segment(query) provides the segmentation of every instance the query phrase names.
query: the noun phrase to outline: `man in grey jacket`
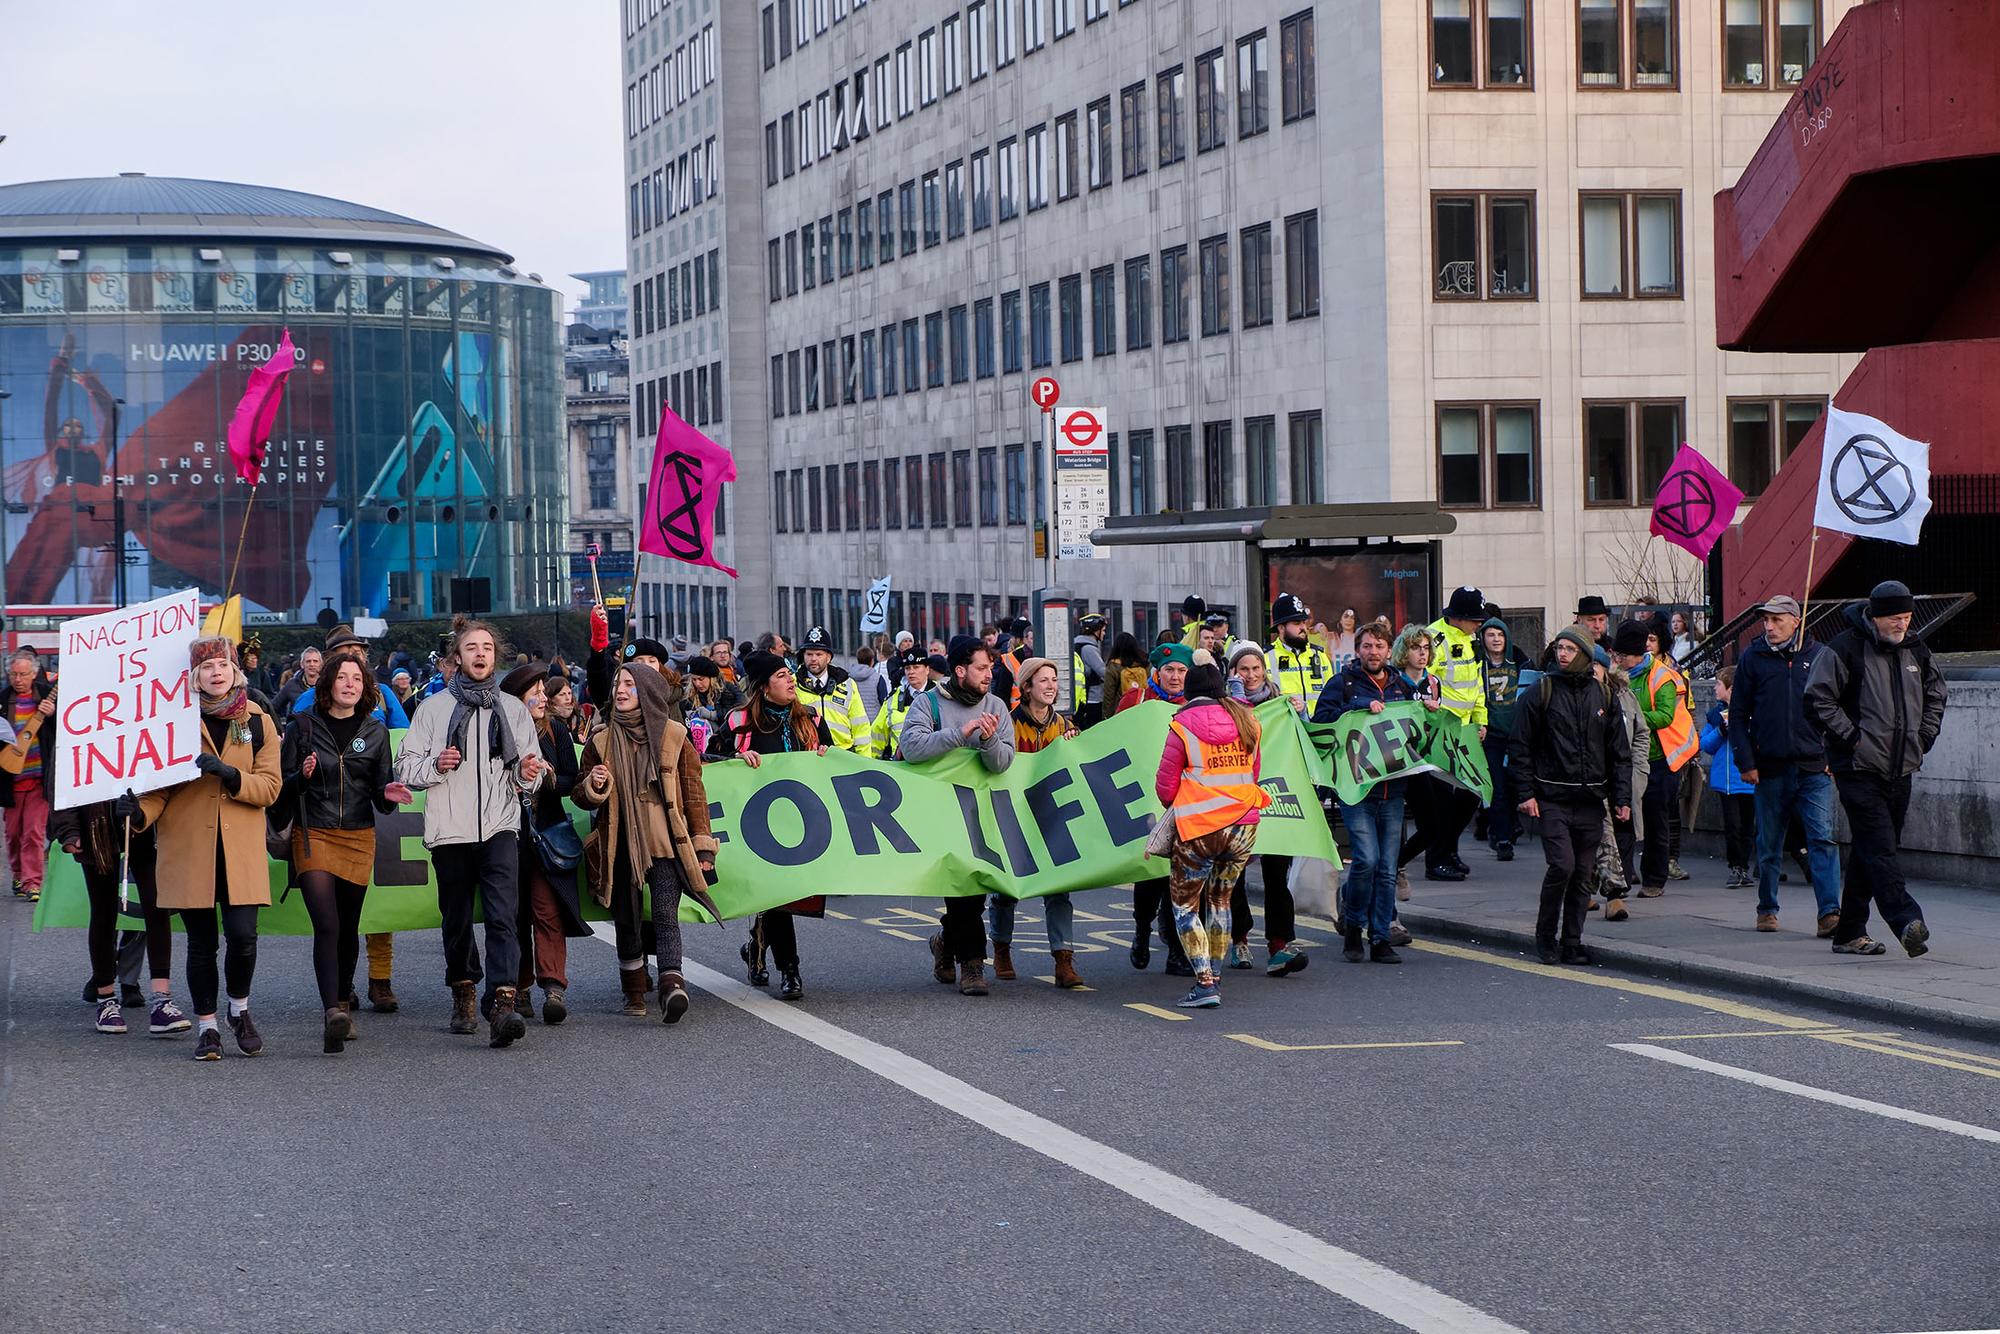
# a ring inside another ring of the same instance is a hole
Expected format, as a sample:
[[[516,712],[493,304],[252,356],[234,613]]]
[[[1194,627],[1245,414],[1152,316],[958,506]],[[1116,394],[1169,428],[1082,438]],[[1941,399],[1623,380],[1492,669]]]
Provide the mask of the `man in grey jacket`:
[[[1000,774],[1011,765],[1015,752],[1013,723],[1006,705],[990,693],[994,655],[992,649],[974,636],[959,635],[951,640],[946,657],[951,677],[913,701],[904,719],[900,740],[903,759],[913,764],[932,760],[963,746],[976,748],[987,771]],[[956,982],[962,995],[985,995],[986,934],[984,924],[985,895],[981,893],[948,899],[941,917],[941,929],[930,938],[935,978],[943,984]]]
[[[1853,843],[1831,950],[1842,954],[1881,955],[1886,947],[1865,935],[1871,899],[1911,958],[1927,953],[1930,933],[1917,902],[1910,896],[1897,854],[1911,796],[1912,778],[1940,733],[1946,704],[1946,687],[1927,647],[1909,634],[1915,600],[1905,584],[1889,580],[1873,588],[1864,614],[1856,607],[1852,626],[1834,639],[1814,665],[1805,689],[1806,714],[1825,738],[1830,767],[1851,829]]]
[[[1072,683],[1074,720],[1078,730],[1084,730],[1101,720],[1106,671],[1102,650],[1109,624],[1106,617],[1097,613],[1088,613],[1079,620],[1073,642]]]
[[[488,986],[483,1007],[491,1025],[491,1046],[503,1047],[525,1035],[525,1021],[515,1010],[514,980],[519,971],[520,947],[515,928],[522,796],[533,792],[549,777],[532,719],[524,703],[499,689],[497,635],[481,622],[469,622],[457,631],[453,648],[459,667],[445,688],[418,707],[394,766],[399,781],[425,793],[424,843],[434,859],[448,980],[455,1001],[450,1031],[467,1035],[477,1031],[476,988],[483,974],[472,932],[473,895],[478,892],[483,906]]]

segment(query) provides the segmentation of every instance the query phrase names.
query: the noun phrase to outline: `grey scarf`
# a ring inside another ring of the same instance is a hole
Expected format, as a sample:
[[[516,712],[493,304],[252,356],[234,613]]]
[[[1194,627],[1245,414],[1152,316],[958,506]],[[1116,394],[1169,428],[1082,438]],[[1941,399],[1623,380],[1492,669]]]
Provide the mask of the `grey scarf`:
[[[514,767],[519,758],[512,729],[504,725],[500,716],[498,700],[502,694],[497,674],[491,674],[482,682],[473,682],[462,672],[454,673],[445,686],[454,702],[446,733],[447,745],[457,748],[468,760],[476,757],[465,743],[464,732],[474,710],[488,710],[489,718],[487,755],[498,753],[508,768]]]

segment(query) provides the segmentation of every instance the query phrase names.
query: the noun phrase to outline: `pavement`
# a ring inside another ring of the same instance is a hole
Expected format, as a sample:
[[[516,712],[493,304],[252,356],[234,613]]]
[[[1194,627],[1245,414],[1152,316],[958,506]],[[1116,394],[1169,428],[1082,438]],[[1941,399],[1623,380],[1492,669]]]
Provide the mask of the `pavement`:
[[[1585,929],[1585,943],[1600,963],[1653,976],[1700,983],[1750,995],[1827,1003],[1851,1014],[1911,1023],[1941,1031],[2000,1035],[2000,888],[1910,882],[1933,934],[1927,955],[1909,958],[1876,916],[1870,933],[1890,948],[1881,956],[1836,955],[1817,935],[1813,892],[1796,866],[1778,889],[1780,932],[1754,931],[1756,889],[1726,890],[1727,864],[1694,855],[1682,859],[1691,879],[1671,883],[1659,899],[1627,898],[1630,920],[1612,924],[1593,912]],[[1522,842],[1512,863],[1499,863],[1488,849],[1467,839],[1460,850],[1474,874],[1461,883],[1429,882],[1412,866],[1410,900],[1401,906],[1401,918],[1412,931],[1532,951],[1534,922],[1544,864],[1538,842]]]
[[[29,934],[26,906],[0,905],[0,1330],[532,1330],[634,1327],[740,1331],[1225,1329],[1827,1332],[1965,1329],[2000,1325],[1990,1222],[2000,1150],[2000,1041],[1936,1036],[1812,1001],[1750,1003],[1708,987],[1526,962],[1516,951],[1420,937],[1399,966],[1342,963],[1326,922],[1303,922],[1312,965],[1292,978],[1225,972],[1221,1010],[1175,1010],[1184,981],[1129,966],[1130,892],[1116,888],[1076,895],[1084,992],[1053,988],[1036,905],[1023,905],[1015,947],[1021,978],[969,999],[929,980],[929,899],[836,899],[829,919],[800,923],[807,999],[789,1007],[742,983],[737,924],[688,931],[694,1009],[677,1027],[619,1016],[613,950],[595,938],[571,944],[571,1020],[502,1051],[451,1034],[436,933],[397,937],[398,1014],[360,1014],[361,1037],[338,1057],[321,1056],[308,942],[266,937],[253,993],[267,1054],[197,1065],[188,1039],[93,1033],[81,931]]]

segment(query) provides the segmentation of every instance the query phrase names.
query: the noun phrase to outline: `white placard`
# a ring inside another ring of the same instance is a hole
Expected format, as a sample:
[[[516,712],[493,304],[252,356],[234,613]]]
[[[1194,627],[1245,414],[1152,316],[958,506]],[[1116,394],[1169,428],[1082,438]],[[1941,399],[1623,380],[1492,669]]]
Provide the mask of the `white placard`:
[[[200,631],[199,590],[191,589],[129,608],[63,622],[60,633],[60,688],[56,711],[55,808],[62,809],[172,785],[195,778],[201,726],[188,663],[188,646]]]

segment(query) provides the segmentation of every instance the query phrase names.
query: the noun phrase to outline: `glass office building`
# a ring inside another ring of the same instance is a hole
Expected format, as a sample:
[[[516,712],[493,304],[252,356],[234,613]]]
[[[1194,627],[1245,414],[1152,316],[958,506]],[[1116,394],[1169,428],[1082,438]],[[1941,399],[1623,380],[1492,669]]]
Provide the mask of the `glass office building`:
[[[197,585],[211,599],[233,583],[257,623],[309,621],[322,610],[405,619],[469,610],[532,612],[559,601],[567,516],[560,298],[495,248],[404,217],[328,198],[249,185],[131,176],[0,185],[0,550],[5,550],[5,608],[18,627]],[[230,466],[225,430],[252,370],[268,361],[289,329],[295,361],[255,495]]]

